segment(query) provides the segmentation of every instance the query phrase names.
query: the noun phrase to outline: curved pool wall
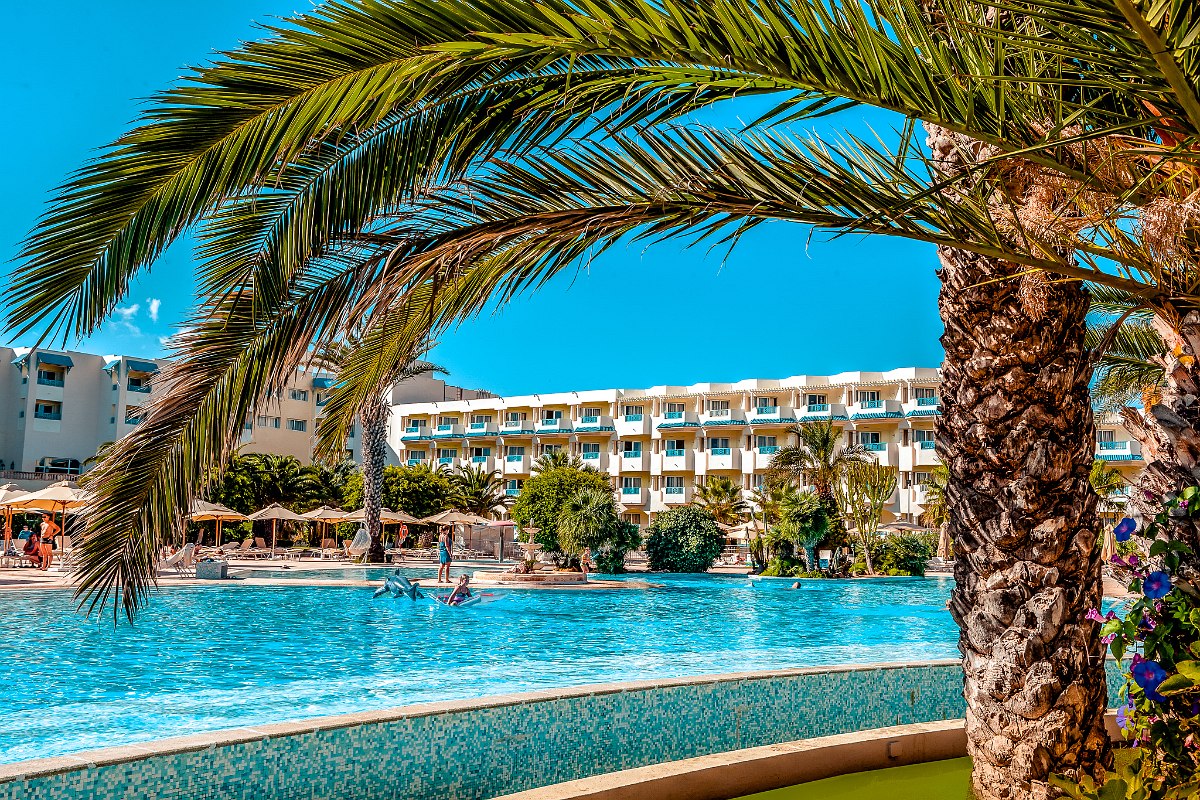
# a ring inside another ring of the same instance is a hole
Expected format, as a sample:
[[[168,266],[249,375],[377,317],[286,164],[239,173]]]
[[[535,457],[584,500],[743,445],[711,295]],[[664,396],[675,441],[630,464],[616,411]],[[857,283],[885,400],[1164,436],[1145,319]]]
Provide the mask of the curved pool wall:
[[[760,672],[588,686],[414,706],[223,731],[0,766],[0,800],[301,800],[389,800],[403,798],[485,798],[599,774],[728,751],[884,727],[959,718],[964,714],[961,667],[957,661],[928,662]]]

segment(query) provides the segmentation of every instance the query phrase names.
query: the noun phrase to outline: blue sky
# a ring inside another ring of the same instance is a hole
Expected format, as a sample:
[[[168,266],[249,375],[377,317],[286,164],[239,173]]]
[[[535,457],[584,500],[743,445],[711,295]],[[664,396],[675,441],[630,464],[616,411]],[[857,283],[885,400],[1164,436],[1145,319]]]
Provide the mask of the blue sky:
[[[585,273],[563,276],[494,315],[472,320],[442,337],[434,359],[451,370],[450,382],[506,394],[620,386],[629,387],[936,365],[941,361],[934,248],[896,239],[810,236],[805,227],[779,223],[763,226],[746,236],[732,253],[669,243],[616,247],[593,262]],[[3,103],[13,124],[26,128],[19,146],[14,144],[0,184],[0,252],[6,274],[52,189],[97,148],[119,135],[136,116],[142,98],[171,83],[184,69],[255,35],[254,23],[308,8],[295,0],[211,0],[201,5],[125,0],[105,4],[68,0],[58,4],[20,3],[9,12],[10,29],[27,35],[10,37],[0,55]],[[135,286],[119,312],[82,349],[156,357],[163,352],[162,341],[185,314],[193,295],[193,264],[187,245],[173,246]],[[815,129],[824,133],[844,126],[866,134],[868,126],[882,133],[895,124],[888,116],[854,109]],[[755,109],[740,101],[713,114],[708,121],[729,125],[754,118]]]

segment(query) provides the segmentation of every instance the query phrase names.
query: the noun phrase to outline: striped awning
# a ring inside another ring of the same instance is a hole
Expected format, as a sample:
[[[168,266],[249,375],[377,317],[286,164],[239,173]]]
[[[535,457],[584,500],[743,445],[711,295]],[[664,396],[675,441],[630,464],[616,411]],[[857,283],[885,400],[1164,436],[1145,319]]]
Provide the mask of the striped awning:
[[[134,372],[139,372],[153,374],[159,372],[159,367],[156,363],[130,359],[126,359],[127,371]]]
[[[877,419],[892,418],[899,418],[903,416],[901,412],[877,412],[873,413],[858,413],[851,415],[850,419],[855,420]]]

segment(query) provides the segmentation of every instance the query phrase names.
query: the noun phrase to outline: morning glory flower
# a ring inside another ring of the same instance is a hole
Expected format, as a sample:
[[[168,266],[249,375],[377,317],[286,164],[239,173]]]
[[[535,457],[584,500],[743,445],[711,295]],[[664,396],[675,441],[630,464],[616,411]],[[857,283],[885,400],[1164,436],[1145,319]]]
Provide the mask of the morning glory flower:
[[[1116,721],[1119,727],[1124,730],[1130,727],[1130,714],[1134,711],[1135,707],[1131,700],[1127,704],[1118,708],[1116,714]]]
[[[1120,542],[1128,541],[1137,527],[1137,523],[1131,518],[1125,517],[1114,529],[1114,535],[1116,540]]]
[[[1099,623],[1104,622],[1104,619],[1096,608],[1090,608],[1084,617],[1088,620]]]
[[[1165,597],[1171,590],[1172,586],[1170,578],[1168,574],[1160,570],[1152,572],[1143,579],[1143,591],[1146,597],[1152,599],[1157,599]]]
[[[1166,698],[1157,692],[1157,688],[1167,676],[1166,671],[1155,661],[1144,660],[1131,667],[1131,674],[1135,683],[1142,688],[1148,698],[1157,702],[1166,702]]]

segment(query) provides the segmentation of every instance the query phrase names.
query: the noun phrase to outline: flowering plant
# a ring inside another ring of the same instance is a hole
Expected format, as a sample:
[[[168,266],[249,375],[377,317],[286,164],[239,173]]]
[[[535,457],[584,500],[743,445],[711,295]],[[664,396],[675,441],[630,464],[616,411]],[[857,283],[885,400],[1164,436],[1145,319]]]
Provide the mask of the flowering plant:
[[[1087,617],[1099,624],[1099,634],[1122,666],[1126,679],[1118,694],[1122,704],[1117,711],[1117,721],[1127,740],[1139,747],[1134,759],[1111,776],[1099,790],[1088,780],[1080,785],[1054,781],[1074,797],[1144,798],[1151,800],[1200,796],[1200,594],[1195,583],[1195,560],[1190,548],[1170,536],[1176,520],[1200,516],[1200,487],[1191,487],[1163,497],[1160,511],[1144,527],[1126,517],[1113,530],[1118,542],[1136,538],[1144,555],[1114,556],[1113,564],[1128,569],[1130,598],[1118,609],[1124,613],[1090,611]]]

